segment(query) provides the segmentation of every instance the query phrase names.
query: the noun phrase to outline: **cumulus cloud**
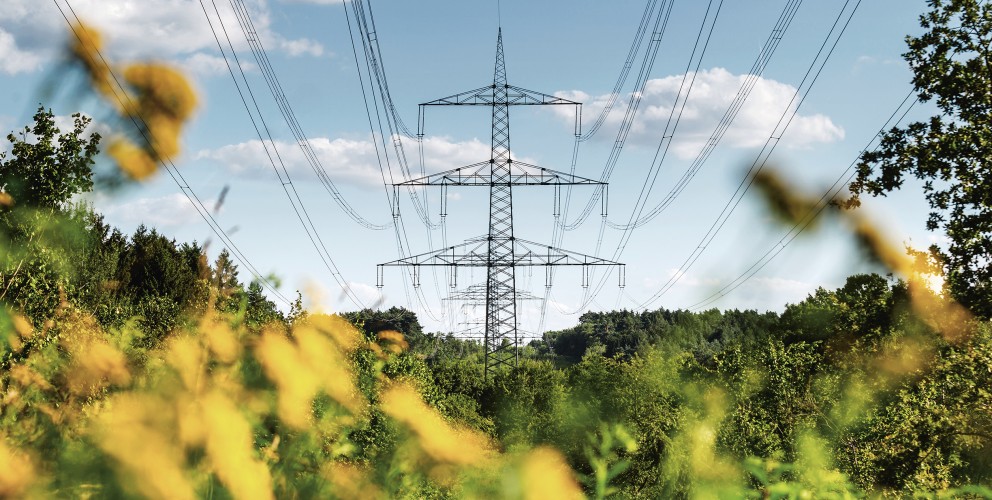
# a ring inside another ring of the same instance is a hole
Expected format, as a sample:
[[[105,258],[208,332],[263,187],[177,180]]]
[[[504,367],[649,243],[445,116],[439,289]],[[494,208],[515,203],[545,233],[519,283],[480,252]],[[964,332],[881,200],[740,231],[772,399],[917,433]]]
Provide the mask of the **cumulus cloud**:
[[[671,150],[682,159],[693,158],[702,149],[735,97],[748,75],[735,75],[720,67],[698,72],[688,101],[682,114]],[[760,147],[769,137],[796,90],[794,86],[760,77],[723,140],[723,144],[738,148]],[[628,136],[628,142],[648,146],[657,146],[671,113],[682,81],[682,74],[647,81],[637,113]],[[828,143],[844,138],[844,130],[823,114],[797,114],[783,138],[783,146],[803,148],[819,143]],[[584,102],[584,116],[597,116],[606,106],[611,95],[595,96],[579,91],[557,92],[561,97]],[[607,117],[602,130],[596,137],[611,142],[624,117],[625,105],[630,99],[630,94],[620,97],[617,104]],[[557,113],[571,121],[571,113],[556,109]]]
[[[0,71],[9,74],[15,74],[25,72],[31,72],[35,70],[40,66],[41,60],[40,55],[27,51],[22,50],[18,45],[14,35],[0,28]]]
[[[302,291],[305,309],[313,313],[331,313],[351,310],[355,308],[348,295],[348,290],[360,301],[370,307],[374,308],[381,305],[382,295],[375,286],[360,282],[346,281],[347,292],[335,282],[323,283],[314,279],[309,274],[296,280],[297,289]]]
[[[225,61],[222,57],[212,55],[204,53],[196,53],[182,60],[180,65],[188,71],[195,74],[203,76],[210,76],[220,74],[227,71],[227,65]]]
[[[218,69],[216,42],[199,3],[193,0],[73,0],[72,8],[82,21],[97,28],[106,39],[106,46],[114,58],[162,58],[198,69],[207,74]],[[6,0],[0,15],[0,70],[9,73],[26,72],[38,69],[43,61],[57,56],[62,48],[68,30],[64,20],[53,4],[31,0]],[[246,4],[256,32],[266,49],[282,51],[291,56],[321,56],[325,50],[318,42],[303,38],[288,38],[273,30],[268,0],[247,0]],[[218,4],[221,18],[229,31],[237,50],[247,50],[247,43],[240,32],[234,11],[225,1]],[[216,14],[210,9],[211,18],[217,28]]]
[[[371,140],[312,138],[309,143],[331,181],[366,187],[377,187],[382,185],[382,177],[374,145]],[[258,139],[198,152],[194,158],[216,161],[233,174],[246,177],[270,178],[274,174],[263,144]],[[490,158],[490,147],[477,140],[456,142],[444,137],[429,137],[424,139],[425,170],[430,173],[446,170],[478,162]],[[275,141],[275,148],[294,181],[302,179],[315,180],[317,176],[300,147],[295,142]],[[415,144],[407,142],[407,158],[417,158],[414,152]],[[394,161],[393,181],[401,181],[401,174]],[[414,165],[411,160],[410,168],[414,177],[419,176],[419,164]],[[272,156],[279,166],[278,159]]]
[[[108,220],[118,225],[133,226],[140,224],[157,228],[182,226],[200,220],[200,216],[190,201],[182,193],[175,193],[166,196],[151,198],[142,198],[134,201],[118,204],[109,203],[105,205],[97,200],[100,210]],[[209,207],[214,202],[209,200],[204,203]]]
[[[311,55],[312,56],[318,57],[322,55],[324,51],[323,46],[317,42],[309,39],[303,38],[304,39],[286,40],[279,40],[280,47],[291,56]]]
[[[284,3],[301,3],[305,4],[328,5],[335,5],[344,3],[344,0],[280,0]]]

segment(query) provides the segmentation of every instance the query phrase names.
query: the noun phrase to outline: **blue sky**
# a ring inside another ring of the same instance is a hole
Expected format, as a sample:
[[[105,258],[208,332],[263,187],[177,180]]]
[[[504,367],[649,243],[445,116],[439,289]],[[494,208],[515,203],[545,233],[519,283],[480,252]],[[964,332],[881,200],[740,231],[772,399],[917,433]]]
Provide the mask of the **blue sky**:
[[[777,49],[731,127],[695,177],[665,211],[628,235],[629,241],[618,255],[624,232],[602,227],[598,209],[579,228],[564,233],[560,247],[627,263],[627,286],[621,294],[612,276],[596,295],[585,295],[577,268],[557,271],[543,323],[547,329],[573,325],[583,310],[638,308],[675,274],[682,278],[648,307],[684,308],[699,302],[747,269],[785,234],[749,192],[688,271],[679,266],[698,247],[783,115],[796,114],[767,163],[802,188],[822,191],[855,159],[911,89],[909,69],[901,58],[906,33],[919,33],[917,18],[925,7],[923,0],[851,0],[844,13],[858,4],[848,27],[799,110],[787,106],[845,1],[803,1]],[[200,198],[211,200],[230,187],[218,219],[258,270],[280,276],[285,296],[301,290],[311,307],[334,311],[353,309],[310,241],[267,158],[210,30],[208,18],[220,29],[213,2],[181,0],[69,0],[76,14],[105,33],[110,57],[120,61],[154,58],[180,66],[194,79],[202,102],[184,137],[184,153],[176,163]],[[708,4],[721,7],[687,102],[646,206],[658,204],[692,163],[736,94],[787,1],[781,0],[675,1],[625,142],[610,176],[609,220],[619,224],[629,221],[667,122]],[[286,96],[312,149],[345,200],[373,224],[392,221],[342,4],[331,0],[249,0],[245,4]],[[565,2],[504,0],[499,8],[510,84],[584,101],[584,124],[590,125],[610,96],[647,2]],[[399,258],[396,230],[371,231],[354,222],[336,205],[309,166],[267,88],[228,1],[215,2],[266,123],[312,223],[350,288],[362,303],[412,308],[429,329],[461,330],[482,308],[461,308],[439,299],[448,292],[443,274],[425,274],[420,292],[405,288],[401,270],[387,269],[382,298],[375,289],[376,264]],[[399,117],[415,129],[419,103],[491,83],[498,20],[496,2],[371,2],[385,75]],[[0,16],[0,88],[8,98],[0,110],[3,131],[26,125],[39,99],[61,116],[82,109],[99,119],[106,114],[95,100],[44,94],[41,85],[59,63],[68,28],[53,2],[8,0]],[[797,239],[755,276],[712,306],[781,310],[820,286],[837,288],[850,273],[870,271],[841,229],[831,222],[813,235]],[[211,255],[221,247],[169,177],[161,175],[122,192],[89,197],[110,222],[129,232],[142,222],[180,240],[213,240]],[[434,172],[488,159],[490,124],[486,109],[432,109],[427,113],[423,169]],[[569,171],[574,143],[571,115],[557,109],[512,109],[511,138],[514,156],[545,167]],[[400,209],[410,252],[419,253],[486,233],[488,212],[483,188],[448,190],[446,229],[428,232],[405,194]],[[904,191],[866,204],[865,210],[899,241],[923,247],[940,239],[924,231],[926,204],[911,184]],[[614,108],[596,134],[580,144],[575,174],[600,179],[620,130],[644,51],[643,45]],[[555,229],[550,188],[515,190],[516,237],[549,242]],[[520,312],[521,329],[535,331],[541,326],[540,302],[530,302]],[[517,274],[520,287],[545,297],[543,270]],[[569,218],[578,214],[594,192],[581,187],[573,192]],[[411,170],[421,171],[417,141],[403,139]],[[483,269],[459,271],[459,286],[484,282]],[[438,222],[439,191],[424,191],[433,222]],[[395,179],[402,177],[388,136],[386,154]],[[919,105],[908,116],[919,118],[932,110]]]

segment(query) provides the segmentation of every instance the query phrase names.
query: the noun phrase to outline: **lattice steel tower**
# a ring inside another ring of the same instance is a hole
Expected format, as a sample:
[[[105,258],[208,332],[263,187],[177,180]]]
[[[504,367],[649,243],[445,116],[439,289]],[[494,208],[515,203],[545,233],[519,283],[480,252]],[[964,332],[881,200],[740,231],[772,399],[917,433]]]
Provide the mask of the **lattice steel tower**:
[[[384,266],[413,266],[414,286],[419,286],[420,266],[452,266],[452,287],[456,281],[457,267],[471,266],[487,268],[484,344],[486,356],[485,374],[499,365],[516,365],[519,341],[516,316],[517,295],[515,269],[524,266],[547,266],[546,286],[551,287],[551,266],[583,266],[583,286],[588,286],[588,266],[620,265],[620,286],[625,285],[622,264],[525,240],[514,236],[512,186],[555,186],[556,216],[560,187],[571,185],[589,185],[605,187],[605,183],[516,161],[511,157],[509,117],[510,106],[527,105],[571,105],[576,107],[575,135],[581,134],[580,103],[510,85],[507,81],[501,31],[498,35],[493,84],[421,104],[418,122],[418,136],[423,137],[425,106],[488,106],[492,108],[491,158],[487,161],[394,184],[394,216],[398,216],[399,188],[416,186],[441,186],[441,217],[446,216],[446,190],[448,186],[490,187],[489,231],[486,237],[471,239],[461,244],[385,263],[378,265],[377,286],[382,287]],[[605,195],[602,213],[605,217]]]

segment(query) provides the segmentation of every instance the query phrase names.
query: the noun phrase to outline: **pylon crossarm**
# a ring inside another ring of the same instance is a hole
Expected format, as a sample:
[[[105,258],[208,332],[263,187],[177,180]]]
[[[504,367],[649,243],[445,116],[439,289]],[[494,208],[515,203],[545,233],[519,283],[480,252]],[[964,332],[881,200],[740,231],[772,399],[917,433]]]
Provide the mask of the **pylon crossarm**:
[[[473,239],[461,244],[442,249],[411,256],[380,264],[379,266],[447,266],[488,267],[494,265],[518,267],[539,266],[561,266],[565,265],[582,266],[622,265],[620,263],[597,257],[561,249],[522,239],[513,239],[513,252],[511,258],[505,261],[495,262],[490,259],[488,248],[488,239],[482,237]]]
[[[463,92],[420,104],[420,106],[464,105],[492,105],[494,98],[493,85],[491,84],[476,89]]]
[[[580,102],[573,101],[560,97],[526,89],[517,86],[509,85],[507,95],[507,105],[570,105],[581,106]]]
[[[482,105],[486,106],[503,105],[570,105],[581,106],[581,103],[563,98],[506,84],[506,101],[497,101],[497,95],[494,84],[419,104],[423,106],[466,105]]]
[[[607,183],[514,160],[509,160],[509,184],[513,186],[544,186],[585,185],[603,186]],[[489,160],[394,184],[394,186],[473,186],[490,187],[492,183],[492,174]]]
[[[572,251],[562,249],[522,239],[515,239],[515,259],[521,259],[525,257],[529,260],[533,259],[533,263],[516,262],[517,267],[530,265],[541,266],[579,265],[588,266],[622,266],[623,264],[605,259]]]
[[[483,284],[478,284],[470,286],[463,290],[450,294],[448,297],[442,298],[442,301],[463,301],[468,303],[464,305],[485,305],[485,301],[487,296],[487,286]],[[516,301],[533,300],[538,300],[543,301],[544,297],[539,297],[525,291],[517,290],[516,297]],[[502,284],[498,284],[493,288],[498,296],[509,291],[509,287]]]
[[[377,265],[380,267],[387,266],[477,266],[486,267],[488,246],[486,237],[478,237],[457,245],[406,257]]]

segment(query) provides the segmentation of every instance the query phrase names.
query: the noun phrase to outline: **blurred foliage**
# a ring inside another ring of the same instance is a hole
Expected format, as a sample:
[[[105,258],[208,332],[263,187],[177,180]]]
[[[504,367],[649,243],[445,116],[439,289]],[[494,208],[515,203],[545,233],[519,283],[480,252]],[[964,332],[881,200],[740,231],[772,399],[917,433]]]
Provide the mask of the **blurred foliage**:
[[[988,167],[992,140],[992,26],[992,4],[977,0],[928,0],[930,10],[920,17],[923,35],[907,37],[908,51],[903,55],[913,72],[913,83],[920,102],[933,101],[939,113],[929,119],[894,128],[882,135],[879,149],[862,155],[856,177],[850,186],[853,197],[846,205],[858,206],[860,193],[878,196],[901,188],[909,176],[922,181],[924,194],[931,210],[926,225],[929,230],[941,229],[948,239],[948,244],[931,246],[930,252],[946,270],[946,289],[981,318],[992,318],[992,170]]]
[[[286,313],[268,300],[257,282],[243,283],[226,249],[211,264],[202,245],[177,242],[143,225],[129,236],[111,227],[88,205],[73,202],[73,196],[93,188],[91,166],[101,138],[84,135],[89,120],[77,115],[71,132],[58,131],[51,112],[41,108],[0,165],[0,497],[301,498],[844,498],[877,497],[992,498],[992,325],[931,284],[943,267],[926,252],[897,250],[862,215],[837,211],[870,262],[887,275],[858,274],[836,290],[819,289],[782,312],[657,310],[586,313],[575,327],[553,332],[521,349],[520,366],[483,376],[481,345],[445,333],[424,332],[415,314],[400,308],[329,315],[306,313],[300,295]],[[178,131],[196,101],[179,90],[176,75],[139,64],[125,71],[133,95],[114,111],[146,122],[152,140],[138,159],[113,154],[123,171],[138,179],[178,150]],[[100,96],[115,95],[96,33],[78,26],[74,55]],[[771,207],[788,222],[798,219],[816,204],[769,171],[756,181]]]

